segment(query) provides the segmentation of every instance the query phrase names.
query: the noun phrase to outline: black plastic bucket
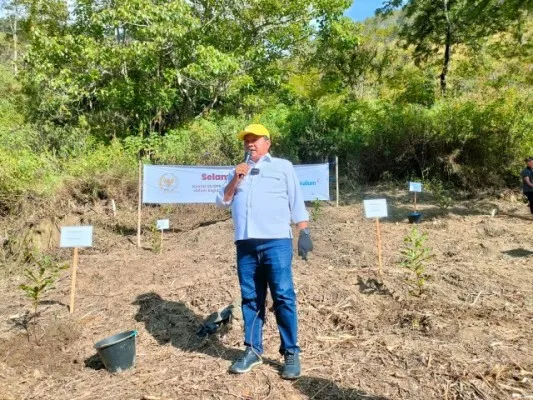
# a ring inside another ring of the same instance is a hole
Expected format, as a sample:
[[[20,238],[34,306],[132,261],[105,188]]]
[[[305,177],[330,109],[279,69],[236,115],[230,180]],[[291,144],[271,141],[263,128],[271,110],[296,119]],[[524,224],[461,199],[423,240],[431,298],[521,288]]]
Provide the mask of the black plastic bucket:
[[[94,346],[106,368],[110,372],[121,372],[126,369],[130,368],[134,365],[136,352],[135,345],[135,338],[138,334],[136,330],[131,330],[114,335],[97,342]]]
[[[421,220],[422,216],[422,214],[418,212],[413,212],[408,215],[408,219],[409,223],[419,224]]]

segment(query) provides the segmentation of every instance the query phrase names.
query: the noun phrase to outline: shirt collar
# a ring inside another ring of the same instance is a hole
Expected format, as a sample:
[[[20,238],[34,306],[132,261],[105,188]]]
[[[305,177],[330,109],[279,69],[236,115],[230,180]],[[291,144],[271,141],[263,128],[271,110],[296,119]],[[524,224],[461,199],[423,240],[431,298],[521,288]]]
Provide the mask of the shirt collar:
[[[249,163],[251,166],[255,166],[264,161],[267,162],[271,162],[272,160],[272,156],[269,154],[271,153],[267,153],[256,162],[252,161],[250,158]]]

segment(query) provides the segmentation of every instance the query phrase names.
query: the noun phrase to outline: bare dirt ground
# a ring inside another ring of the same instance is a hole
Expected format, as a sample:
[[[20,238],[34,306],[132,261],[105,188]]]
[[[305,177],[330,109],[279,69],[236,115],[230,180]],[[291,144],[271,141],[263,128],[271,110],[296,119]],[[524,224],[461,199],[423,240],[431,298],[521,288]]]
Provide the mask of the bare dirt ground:
[[[311,224],[315,248],[308,262],[294,260],[294,277],[298,292],[302,377],[292,382],[280,379],[279,337],[273,314],[269,312],[265,332],[265,363],[245,376],[228,375],[227,369],[242,348],[242,325],[238,319],[205,340],[195,335],[207,315],[239,299],[230,215],[207,206],[145,209],[144,249],[135,247],[135,209],[120,209],[116,219],[102,208],[87,209],[82,222],[95,225],[94,248],[80,251],[75,314],[69,315],[70,271],[65,271],[55,289],[47,294],[35,333],[31,338],[15,323],[31,306],[17,286],[23,281],[15,274],[0,281],[0,399],[126,399],[130,400],[197,399],[493,399],[504,400],[533,398],[533,262],[532,223],[526,205],[502,199],[458,201],[449,211],[442,211],[427,198],[420,200],[424,218],[419,228],[428,234],[428,243],[434,255],[426,270],[433,277],[427,284],[427,293],[420,298],[409,295],[405,279],[409,273],[398,264],[404,237],[412,227],[405,218],[411,210],[408,193],[399,191],[388,197],[390,217],[380,221],[383,244],[383,278],[377,272],[375,221],[364,219],[361,198],[380,194],[376,188],[337,207],[326,204],[313,212],[317,220]],[[119,374],[109,374],[101,365],[93,347],[98,340],[132,328],[138,330],[136,367]],[[165,233],[161,255],[150,249],[152,238],[147,222],[170,214],[172,232]],[[65,260],[69,260],[70,250],[60,250]],[[494,207],[500,211],[492,218]]]

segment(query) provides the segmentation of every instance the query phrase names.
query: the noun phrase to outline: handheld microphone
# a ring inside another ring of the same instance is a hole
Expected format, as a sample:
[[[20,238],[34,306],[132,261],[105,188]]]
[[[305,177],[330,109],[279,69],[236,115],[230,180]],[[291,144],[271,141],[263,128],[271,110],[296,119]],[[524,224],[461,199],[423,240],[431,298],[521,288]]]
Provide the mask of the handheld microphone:
[[[244,159],[244,163],[246,163],[247,164],[251,156],[251,152],[249,151],[245,151]],[[239,174],[239,178],[242,178],[244,175],[243,174]]]

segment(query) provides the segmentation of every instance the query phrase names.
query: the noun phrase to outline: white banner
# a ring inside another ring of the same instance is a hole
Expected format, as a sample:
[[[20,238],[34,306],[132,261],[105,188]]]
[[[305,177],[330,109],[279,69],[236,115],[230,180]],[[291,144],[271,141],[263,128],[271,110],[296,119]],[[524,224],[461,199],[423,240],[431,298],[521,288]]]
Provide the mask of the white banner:
[[[295,171],[299,181],[303,196],[305,201],[324,200],[330,200],[329,187],[329,164],[325,163],[325,164],[294,165]]]
[[[235,167],[217,166],[174,166],[144,165],[143,172],[143,203],[159,204],[178,203],[214,203],[216,194],[225,185],[228,174]],[[304,199],[309,201],[318,200],[329,200],[329,165],[327,164],[294,165],[300,184]]]

